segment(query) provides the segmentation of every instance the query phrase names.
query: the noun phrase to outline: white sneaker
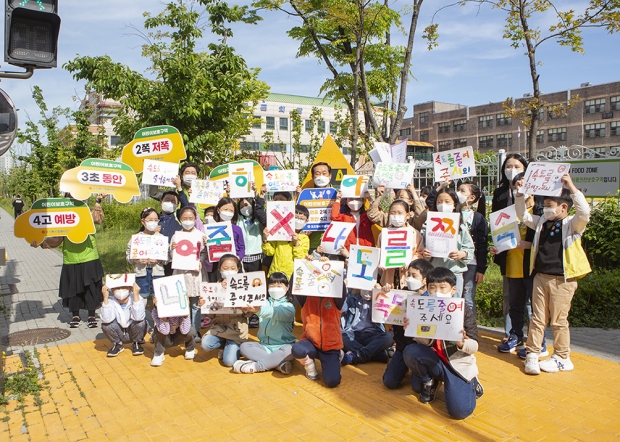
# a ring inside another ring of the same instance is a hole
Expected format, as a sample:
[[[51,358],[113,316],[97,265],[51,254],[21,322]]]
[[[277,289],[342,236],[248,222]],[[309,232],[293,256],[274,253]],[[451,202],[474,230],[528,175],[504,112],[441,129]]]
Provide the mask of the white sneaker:
[[[291,373],[292,371],[292,362],[290,361],[283,361],[276,369],[283,374],[287,375]]]
[[[554,354],[548,359],[540,362],[540,370],[550,373],[553,373],[561,371],[570,371],[574,370],[574,366],[569,357],[564,359]]]
[[[153,357],[150,365],[153,366],[161,366],[165,358],[164,354],[160,355],[156,355]]]
[[[192,351],[186,351],[185,354],[185,359],[188,360],[193,360],[195,356],[195,350],[190,350]]]
[[[539,359],[538,354],[534,353],[527,353],[525,361],[525,373],[532,375],[539,375],[540,373]]]
[[[305,361],[304,362],[304,366],[306,373],[306,377],[311,380],[318,380],[319,378],[319,374],[316,368],[316,366],[314,360],[308,357],[307,357]]]
[[[256,363],[253,361],[241,360],[237,360],[233,365],[233,371],[237,372],[238,373],[253,373],[257,371],[256,368]]]
[[[220,361],[221,360],[223,359],[224,351],[225,350],[219,350],[218,353],[217,357]]]

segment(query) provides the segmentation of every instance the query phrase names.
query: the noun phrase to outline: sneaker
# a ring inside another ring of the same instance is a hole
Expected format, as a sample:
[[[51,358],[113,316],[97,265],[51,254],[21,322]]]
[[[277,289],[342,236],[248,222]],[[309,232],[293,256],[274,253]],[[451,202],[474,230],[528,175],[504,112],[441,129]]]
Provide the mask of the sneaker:
[[[288,375],[292,372],[292,362],[290,361],[285,361],[275,368],[283,374]]]
[[[165,355],[163,354],[159,355],[154,355],[150,364],[152,366],[161,366],[162,364],[165,359]]]
[[[388,358],[392,358],[396,350],[395,346],[393,346],[387,349],[387,354]]]
[[[515,334],[511,334],[510,338],[506,341],[497,346],[499,352],[506,353],[511,353],[516,351],[516,350],[524,347],[523,340],[518,338]]]
[[[547,349],[546,344],[543,344],[543,346],[540,353],[539,352],[539,357],[545,357],[549,355],[549,353]],[[517,354],[521,359],[525,359],[526,357],[527,352],[525,347],[522,349],[518,350]]]
[[[539,356],[535,353],[527,353],[525,360],[525,373],[532,375],[540,375]]]
[[[132,345],[132,355],[136,356],[141,355],[144,353],[144,349],[143,348],[140,344],[139,342],[134,342]]]
[[[259,317],[255,314],[253,314],[249,319],[248,323],[248,327],[251,328],[258,328],[259,326]]]
[[[350,351],[346,353],[345,352],[344,356],[341,361],[341,365],[357,365],[359,362],[359,357],[357,353],[352,351]]]
[[[423,384],[421,393],[419,398],[420,402],[425,404],[434,402],[437,389],[438,389],[441,384],[441,381],[433,379],[427,383]]]
[[[550,373],[553,373],[561,371],[570,371],[574,370],[574,366],[570,359],[570,358],[563,359],[555,354],[553,354],[550,358],[540,362],[540,370]]]
[[[255,361],[239,360],[238,360],[234,362],[233,366],[233,370],[237,373],[254,373],[258,370],[257,369]]]
[[[218,351],[218,353],[217,357],[219,360],[223,360],[224,350],[223,351],[222,349]]]
[[[190,350],[192,351],[186,351],[185,354],[184,358],[187,360],[193,360],[195,356],[195,350]]]
[[[107,356],[110,357],[115,357],[119,354],[124,351],[124,347],[122,343],[118,342],[120,343],[115,343],[113,347],[107,352]]]
[[[316,366],[314,360],[308,357],[307,356],[304,366],[306,373],[306,377],[311,380],[318,380],[319,378],[319,374],[316,368]]]
[[[474,385],[476,395],[476,399],[478,399],[483,396],[484,392],[484,389],[482,385],[477,377],[473,377],[471,381]]]

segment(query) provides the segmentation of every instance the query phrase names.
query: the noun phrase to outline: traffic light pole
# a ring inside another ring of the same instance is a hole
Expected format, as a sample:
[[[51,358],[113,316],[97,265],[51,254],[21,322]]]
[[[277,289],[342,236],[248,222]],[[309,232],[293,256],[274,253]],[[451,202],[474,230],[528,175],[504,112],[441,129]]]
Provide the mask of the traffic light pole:
[[[34,68],[29,66],[27,66],[25,72],[0,71],[0,78],[17,79],[28,79],[32,77],[34,72]]]

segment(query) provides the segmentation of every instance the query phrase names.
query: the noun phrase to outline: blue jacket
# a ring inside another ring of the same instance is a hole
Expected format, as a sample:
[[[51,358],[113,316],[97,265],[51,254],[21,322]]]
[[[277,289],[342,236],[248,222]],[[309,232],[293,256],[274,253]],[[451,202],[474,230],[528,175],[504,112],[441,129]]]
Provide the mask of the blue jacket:
[[[275,300],[269,296],[267,302],[261,307],[257,313],[259,317],[259,329],[257,335],[261,343],[266,347],[269,352],[277,351],[282,345],[295,343],[296,339],[292,332],[294,317],[295,319],[295,306],[285,298]]]
[[[349,293],[346,297],[343,305],[341,317],[341,326],[342,332],[348,335],[350,339],[354,339],[354,332],[364,329],[374,329],[378,331],[385,331],[383,324],[375,323],[372,322],[372,300],[366,300],[358,293]]]
[[[174,213],[168,214],[161,212],[159,215],[159,224],[161,227],[160,233],[166,237],[167,235],[169,242],[174,234],[174,233],[182,229],[181,225],[178,221]]]

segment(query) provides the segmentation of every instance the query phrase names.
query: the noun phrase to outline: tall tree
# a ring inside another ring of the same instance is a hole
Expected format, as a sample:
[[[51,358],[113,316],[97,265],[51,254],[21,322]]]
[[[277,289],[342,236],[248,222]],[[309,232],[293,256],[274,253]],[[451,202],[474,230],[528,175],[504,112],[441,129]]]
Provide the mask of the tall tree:
[[[226,2],[214,0],[197,0],[205,8],[208,15],[208,26],[219,39],[218,43],[209,43],[207,52],[196,52],[196,43],[203,35],[206,25],[201,24],[201,13],[188,7],[181,1],[168,3],[164,11],[155,16],[145,13],[146,42],[142,47],[142,56],[150,60],[149,76],[143,75],[120,63],[116,63],[108,56],[78,57],[63,66],[78,80],[86,79],[88,88],[120,102],[122,106],[112,123],[123,144],[129,142],[137,130],[143,127],[165,124],[176,127],[182,134],[190,160],[216,165],[228,162],[234,155],[234,147],[244,135],[250,134],[254,107],[260,99],[267,98],[268,86],[257,78],[259,70],[250,68],[227,42],[233,35],[229,25],[236,22],[255,23],[260,19],[248,6],[229,6]]]

